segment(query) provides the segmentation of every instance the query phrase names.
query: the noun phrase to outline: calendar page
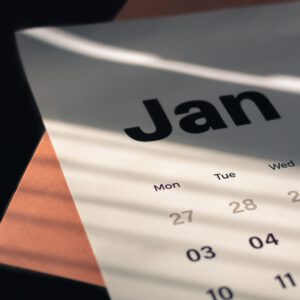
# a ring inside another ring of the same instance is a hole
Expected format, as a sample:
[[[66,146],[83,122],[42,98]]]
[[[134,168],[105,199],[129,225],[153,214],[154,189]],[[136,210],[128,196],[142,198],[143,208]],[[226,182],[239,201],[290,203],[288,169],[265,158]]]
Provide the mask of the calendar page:
[[[295,2],[288,4],[256,7],[142,20],[138,20],[57,28],[35,28],[18,33],[17,37],[26,73],[80,216],[112,300],[183,300],[283,300],[300,299],[300,153],[299,130],[300,94],[300,4]]]

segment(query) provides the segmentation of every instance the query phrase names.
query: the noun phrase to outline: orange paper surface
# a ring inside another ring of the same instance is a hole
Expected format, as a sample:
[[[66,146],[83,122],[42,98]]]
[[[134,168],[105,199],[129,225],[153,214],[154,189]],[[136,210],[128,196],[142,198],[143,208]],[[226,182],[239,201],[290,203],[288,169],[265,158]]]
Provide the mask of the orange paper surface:
[[[65,180],[56,155],[47,134],[45,134],[27,170],[3,220],[0,227],[0,263],[16,266],[100,285],[104,284],[85,232]]]

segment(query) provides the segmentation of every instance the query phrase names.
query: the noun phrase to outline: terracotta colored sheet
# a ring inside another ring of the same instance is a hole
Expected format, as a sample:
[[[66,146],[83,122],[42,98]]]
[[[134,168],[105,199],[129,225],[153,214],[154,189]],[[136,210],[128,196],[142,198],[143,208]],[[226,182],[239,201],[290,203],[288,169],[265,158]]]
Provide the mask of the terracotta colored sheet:
[[[71,196],[55,153],[47,134],[45,134],[30,164],[15,196],[0,227],[0,262],[12,265],[92,283],[103,285],[102,279],[83,227]]]
[[[120,13],[117,19],[143,18],[148,17],[152,17],[182,13],[186,13],[204,11],[215,9],[219,9],[237,6],[241,6],[263,4],[269,4],[279,2],[287,2],[280,0],[190,0],[186,1],[178,0],[163,0],[165,1],[157,0],[148,1],[146,0],[129,0]]]

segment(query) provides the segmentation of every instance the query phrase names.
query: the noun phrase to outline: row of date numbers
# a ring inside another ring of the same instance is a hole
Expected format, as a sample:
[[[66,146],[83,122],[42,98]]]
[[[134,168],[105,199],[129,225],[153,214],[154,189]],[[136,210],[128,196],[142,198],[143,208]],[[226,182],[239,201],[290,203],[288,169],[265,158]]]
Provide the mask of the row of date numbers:
[[[235,295],[232,289],[226,286],[222,286],[216,289],[210,289],[205,292],[210,296],[212,300],[230,300],[234,299],[234,295]],[[274,280],[276,280],[280,286],[281,288],[285,289],[289,287],[296,287],[297,285],[293,276],[291,273],[287,273],[283,275],[279,274],[274,277]]]
[[[203,259],[212,259],[216,257],[217,256],[215,251],[214,251],[213,247],[205,245],[200,248],[196,249],[196,248],[189,249],[186,251],[186,255],[188,259],[192,262],[198,262],[202,260]],[[269,233],[264,237],[252,236],[248,240],[251,247],[255,249],[261,249],[265,247],[266,246],[272,245],[276,246],[279,245],[279,240],[275,236],[273,233]]]
[[[233,214],[242,213],[248,211],[256,210],[258,207],[254,200],[252,199],[245,199],[240,202],[236,201],[230,202],[228,205],[233,208],[232,212]],[[185,210],[187,211],[178,212],[174,212],[169,215],[169,217],[173,219],[173,225],[181,225],[187,223],[191,223],[193,219],[193,210]],[[291,200],[293,203],[300,202],[300,199],[299,192],[295,191],[290,191],[289,190],[288,195],[292,196]]]

